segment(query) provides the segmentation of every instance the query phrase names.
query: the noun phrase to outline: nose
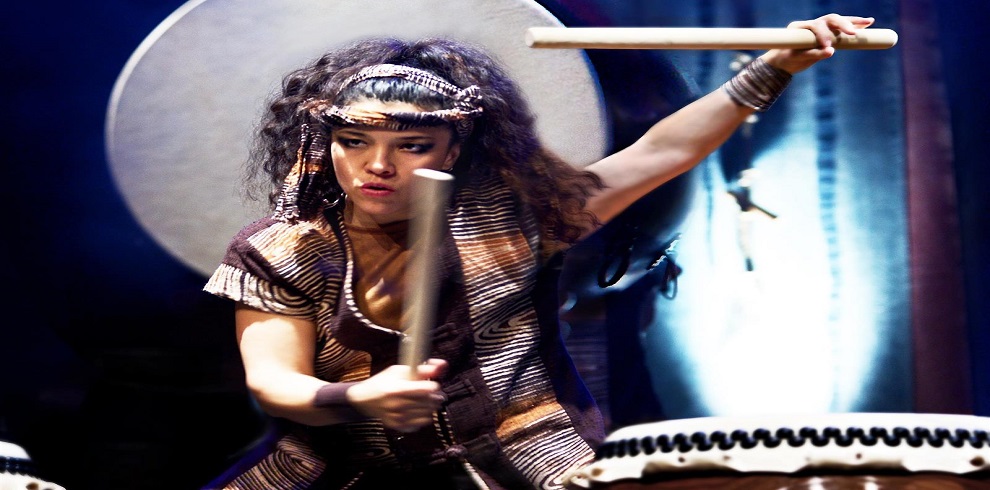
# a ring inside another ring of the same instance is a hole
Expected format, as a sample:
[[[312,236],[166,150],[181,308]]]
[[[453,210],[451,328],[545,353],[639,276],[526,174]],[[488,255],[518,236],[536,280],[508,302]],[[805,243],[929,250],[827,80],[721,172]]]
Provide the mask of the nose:
[[[392,163],[389,149],[383,145],[380,145],[371,153],[371,157],[366,166],[367,171],[377,176],[385,177],[393,175],[395,172],[395,167]]]

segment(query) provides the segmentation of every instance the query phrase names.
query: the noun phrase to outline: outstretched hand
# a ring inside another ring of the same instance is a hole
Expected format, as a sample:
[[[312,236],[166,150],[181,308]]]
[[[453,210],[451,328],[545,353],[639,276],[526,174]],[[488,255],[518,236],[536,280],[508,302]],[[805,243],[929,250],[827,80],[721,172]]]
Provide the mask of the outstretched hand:
[[[810,49],[773,49],[763,55],[764,61],[770,64],[793,74],[808,68],[817,62],[831,57],[836,52],[832,44],[835,32],[854,36],[857,30],[866,28],[874,23],[874,19],[870,17],[844,16],[832,13],[816,18],[818,19],[791,22],[787,28],[801,28],[810,30],[814,33],[818,46]]]
[[[391,366],[366,380],[348,388],[347,399],[358,411],[367,416],[381,420],[386,427],[402,432],[411,432],[433,422],[433,415],[439,408],[445,399],[439,384],[431,379],[439,376],[447,369],[447,362],[439,359],[430,359],[425,364],[418,366],[415,374],[411,373],[409,366],[399,365]]]

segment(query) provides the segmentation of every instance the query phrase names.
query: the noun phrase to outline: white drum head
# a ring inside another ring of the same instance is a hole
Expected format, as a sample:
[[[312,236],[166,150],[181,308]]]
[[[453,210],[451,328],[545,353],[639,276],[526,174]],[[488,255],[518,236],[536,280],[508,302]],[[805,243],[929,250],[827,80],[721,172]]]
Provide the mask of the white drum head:
[[[526,46],[524,37],[527,27],[563,25],[538,3],[524,0],[402,0],[370,2],[366,0],[193,0],[182,6],[154,30],[130,58],[114,86],[106,121],[106,147],[112,174],[130,210],[145,229],[173,256],[199,273],[209,276],[219,263],[229,240],[242,226],[265,214],[264,203],[249,203],[242,197],[243,165],[250,148],[253,131],[268,96],[278,89],[283,76],[336,46],[364,37],[385,36],[409,39],[431,36],[451,37],[484,46],[508,68],[537,115],[537,128],[545,144],[578,167],[604,157],[610,133],[598,81],[583,51],[533,49]]]

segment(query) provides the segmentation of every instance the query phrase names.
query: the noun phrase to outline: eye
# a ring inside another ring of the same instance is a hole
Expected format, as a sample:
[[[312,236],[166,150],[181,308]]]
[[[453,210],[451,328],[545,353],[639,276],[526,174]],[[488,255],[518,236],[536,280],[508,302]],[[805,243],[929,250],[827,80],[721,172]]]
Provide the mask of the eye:
[[[340,137],[342,138],[338,138],[338,143],[346,148],[354,148],[359,147],[365,144],[363,140],[355,138]]]
[[[417,154],[426,153],[433,149],[435,145],[431,143],[415,143],[409,142],[401,145],[400,148],[401,150]]]
[[[337,133],[332,136],[334,142],[344,148],[354,148],[368,145],[362,136],[348,133],[345,134]]]

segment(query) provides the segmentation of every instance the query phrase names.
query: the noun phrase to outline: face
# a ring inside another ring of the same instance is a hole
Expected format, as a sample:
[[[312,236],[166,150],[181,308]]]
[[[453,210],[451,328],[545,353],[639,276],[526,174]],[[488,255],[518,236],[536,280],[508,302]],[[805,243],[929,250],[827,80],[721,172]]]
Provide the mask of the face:
[[[447,127],[421,127],[401,131],[355,126],[335,129],[332,134],[330,150],[336,176],[352,207],[351,223],[358,225],[384,224],[411,218],[413,171],[417,169],[450,170],[460,153],[460,145],[453,142],[453,131]],[[351,104],[354,109],[385,112],[404,111],[422,111],[416,106],[406,103],[365,100]]]

